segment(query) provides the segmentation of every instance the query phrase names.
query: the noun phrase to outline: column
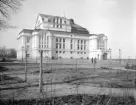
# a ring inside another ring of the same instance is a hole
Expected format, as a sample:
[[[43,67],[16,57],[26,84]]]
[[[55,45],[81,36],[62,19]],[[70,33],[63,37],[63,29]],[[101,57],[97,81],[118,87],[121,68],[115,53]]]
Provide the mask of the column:
[[[35,42],[34,40],[34,42],[35,48],[39,48],[39,36],[37,35],[35,36],[34,37]]]

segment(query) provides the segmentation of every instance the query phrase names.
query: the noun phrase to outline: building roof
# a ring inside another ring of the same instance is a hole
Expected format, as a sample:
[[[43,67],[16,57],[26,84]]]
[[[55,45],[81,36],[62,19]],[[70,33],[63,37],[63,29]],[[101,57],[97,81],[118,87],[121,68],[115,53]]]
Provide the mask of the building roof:
[[[89,31],[85,28],[78,25],[74,23],[75,24],[71,24],[71,32],[75,33],[88,34],[89,34]]]
[[[74,23],[74,19],[67,19],[68,20],[70,21],[71,28],[71,32],[74,33],[80,33],[85,34],[89,34],[89,31],[85,28],[79,25]],[[38,14],[42,17],[58,17],[60,16],[55,16],[43,14]],[[67,18],[63,17],[59,17],[61,18],[65,18],[65,19]]]
[[[19,34],[23,32],[26,33],[30,33],[30,34],[34,31],[31,29],[23,29]]]
[[[64,18],[67,19],[64,17],[56,16],[44,14],[38,14],[42,17],[57,17]]]
[[[62,34],[60,33],[64,34],[62,33],[71,34],[76,34],[81,35],[79,34],[91,36],[94,34],[83,33],[82,31],[82,33],[80,32],[76,33],[78,32],[72,32],[60,31],[52,30],[48,30],[48,31],[56,33],[54,32],[58,33]]]

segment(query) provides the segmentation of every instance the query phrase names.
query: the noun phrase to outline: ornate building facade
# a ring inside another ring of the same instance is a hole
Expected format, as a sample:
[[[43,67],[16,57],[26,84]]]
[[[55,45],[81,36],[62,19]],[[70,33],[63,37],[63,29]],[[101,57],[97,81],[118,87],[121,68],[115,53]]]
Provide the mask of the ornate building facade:
[[[36,21],[35,28],[33,29],[23,29],[19,34],[17,38],[19,42],[18,52],[17,53],[17,58],[20,59],[24,57],[25,55],[25,51],[27,51],[27,56],[30,58],[39,58],[40,56],[39,50],[43,50],[43,57],[51,58],[55,59],[62,58],[73,58],[87,59],[96,58],[99,60],[103,59],[106,60],[107,58],[108,53],[107,44],[107,36],[106,36],[103,34],[95,35],[97,34],[89,34],[89,32],[87,29],[76,24],[73,19],[68,19],[64,17],[54,16],[43,14],[39,14]]]

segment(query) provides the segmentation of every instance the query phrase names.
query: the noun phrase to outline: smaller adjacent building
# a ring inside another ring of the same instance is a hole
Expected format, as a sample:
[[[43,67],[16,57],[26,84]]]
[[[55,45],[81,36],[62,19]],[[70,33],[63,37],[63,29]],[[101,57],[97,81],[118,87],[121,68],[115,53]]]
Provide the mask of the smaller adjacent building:
[[[106,38],[108,37],[103,34],[98,34],[100,35],[93,35],[93,36],[89,38],[90,42],[89,45],[90,43],[89,47],[90,45],[90,50],[89,48],[90,54],[89,52],[90,55],[88,56],[95,58],[97,58],[99,60],[107,60],[109,52],[109,50],[107,48],[107,41],[108,39]]]
[[[24,58],[25,57],[25,53],[27,50],[27,56],[30,58],[36,59],[40,57],[40,55],[39,50],[43,50],[43,57],[46,58],[58,59],[61,58],[61,59],[65,58],[72,59],[70,58],[88,59],[97,58],[95,59],[102,60],[100,59],[106,60],[108,55],[107,42],[107,36],[106,36],[103,34],[90,34],[88,30],[85,28],[75,23],[73,19],[68,19],[64,17],[55,16],[43,14],[39,14],[36,21],[35,28],[33,29],[23,29],[19,34],[17,38],[19,42],[19,45],[17,54],[17,58],[20,59]]]

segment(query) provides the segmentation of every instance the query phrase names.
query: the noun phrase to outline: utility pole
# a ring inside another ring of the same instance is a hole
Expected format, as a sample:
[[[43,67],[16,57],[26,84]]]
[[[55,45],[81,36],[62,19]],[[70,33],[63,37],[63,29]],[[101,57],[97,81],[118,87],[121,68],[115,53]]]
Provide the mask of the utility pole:
[[[119,49],[119,62],[121,65],[121,49]]]
[[[25,49],[25,82],[27,82],[27,49]]]
[[[111,62],[112,64],[111,59],[111,49],[110,47],[108,53],[109,51],[109,69],[111,72]],[[111,84],[110,83],[110,85],[111,85]]]
[[[23,62],[23,51],[24,47],[22,45],[22,64]]]
[[[95,70],[96,58],[96,56],[93,61],[94,65],[94,70]]]
[[[108,69],[111,69],[111,49],[109,48],[110,60],[110,66],[109,64],[110,68]]]
[[[129,68],[130,66],[130,57],[129,55],[127,66],[127,79],[128,81],[128,74],[129,70],[128,69],[131,69]]]
[[[43,81],[42,78],[43,80],[42,75],[42,62],[43,54],[43,50],[40,50],[40,68],[39,81],[39,89],[41,94],[42,92],[42,83]]]

